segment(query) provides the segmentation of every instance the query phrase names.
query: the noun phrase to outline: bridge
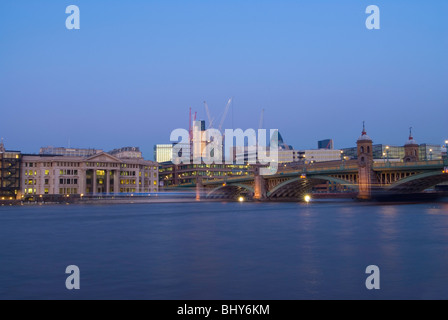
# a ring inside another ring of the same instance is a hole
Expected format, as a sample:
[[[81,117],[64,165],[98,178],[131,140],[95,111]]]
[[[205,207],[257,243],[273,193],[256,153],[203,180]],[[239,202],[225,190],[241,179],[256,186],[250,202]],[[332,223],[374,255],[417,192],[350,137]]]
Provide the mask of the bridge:
[[[235,199],[241,197],[259,200],[301,200],[306,195],[311,193],[313,187],[330,182],[343,186],[349,192],[357,193],[359,198],[370,199],[374,193],[385,192],[392,194],[418,193],[444,182],[448,182],[448,162],[446,159],[437,161],[405,162],[394,162],[374,163],[368,172],[363,172],[364,167],[356,160],[346,161],[338,161],[298,165],[294,168],[286,167],[279,168],[277,174],[269,176],[259,176],[259,170],[255,170],[255,175],[238,178],[220,179],[201,182],[196,185],[198,196],[210,199],[216,198]],[[361,177],[366,174],[370,177]]]
[[[306,195],[310,194],[315,186],[331,183],[339,186],[347,192],[356,193],[359,199],[371,199],[376,196],[389,195],[402,195],[417,194],[437,185],[448,181],[448,159],[446,155],[440,160],[421,161],[419,154],[419,146],[412,136],[412,130],[404,148],[404,158],[399,161],[375,160],[373,156],[373,141],[367,134],[364,126],[362,134],[357,141],[357,155],[356,160],[345,160],[342,156],[340,161],[305,163],[290,163],[281,165],[275,175],[264,176],[260,175],[260,166],[255,165],[252,170],[253,174],[234,178],[210,179],[202,179],[198,176],[195,182],[191,187],[195,186],[197,199],[205,198],[210,199],[216,198],[237,199],[241,197],[262,201],[277,200],[303,200]]]

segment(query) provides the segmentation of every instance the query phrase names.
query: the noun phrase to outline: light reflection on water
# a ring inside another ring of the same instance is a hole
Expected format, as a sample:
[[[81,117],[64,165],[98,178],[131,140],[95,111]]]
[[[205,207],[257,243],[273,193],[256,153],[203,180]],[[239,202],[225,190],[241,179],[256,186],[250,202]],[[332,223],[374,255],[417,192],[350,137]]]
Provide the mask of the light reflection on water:
[[[326,202],[307,205],[292,203],[204,203],[98,206],[56,206],[0,208],[0,298],[79,299],[293,299],[393,299],[448,298],[448,207],[447,203],[408,205],[373,205],[351,202]],[[78,265],[81,270],[81,291],[71,293],[65,289],[65,267],[72,264]],[[365,268],[373,263],[381,268],[381,291],[368,291],[365,287]]]

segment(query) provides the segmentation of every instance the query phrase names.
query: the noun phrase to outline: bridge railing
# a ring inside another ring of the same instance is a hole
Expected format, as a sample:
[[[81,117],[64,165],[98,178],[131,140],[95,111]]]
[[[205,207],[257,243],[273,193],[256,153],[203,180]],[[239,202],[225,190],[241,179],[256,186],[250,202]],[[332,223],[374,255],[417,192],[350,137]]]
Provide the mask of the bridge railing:
[[[359,165],[355,164],[347,164],[341,163],[336,165],[336,164],[330,166],[314,165],[307,165],[300,168],[290,169],[282,169],[276,174],[289,173],[296,173],[300,174],[301,172],[306,173],[313,173],[317,172],[321,173],[330,172],[336,172],[340,171],[342,172],[348,170],[357,170]]]
[[[386,169],[390,168],[397,169],[406,169],[417,168],[421,169],[428,168],[439,168],[437,167],[443,168],[444,164],[444,160],[432,160],[430,161],[406,162],[391,162],[379,163],[375,163],[374,168],[375,169]]]

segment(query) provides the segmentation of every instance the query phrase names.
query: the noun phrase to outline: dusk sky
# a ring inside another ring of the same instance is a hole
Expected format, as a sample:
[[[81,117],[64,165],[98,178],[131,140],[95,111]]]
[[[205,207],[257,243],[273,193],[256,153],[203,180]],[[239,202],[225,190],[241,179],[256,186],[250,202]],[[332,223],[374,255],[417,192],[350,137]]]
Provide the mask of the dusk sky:
[[[1,0],[0,8],[0,136],[5,138],[6,148],[36,154],[41,146],[66,146],[99,148],[108,151],[121,146],[140,146],[146,158],[152,158],[154,144],[168,142],[172,129],[187,128],[189,107],[198,112],[199,118],[206,119],[203,102],[207,101],[214,116],[219,118],[229,97],[234,97],[233,112],[229,113],[224,128],[234,127],[257,128],[261,111],[265,109],[265,128],[278,128],[287,143],[298,149],[316,148],[317,140],[333,137],[336,148],[354,146],[365,119],[368,133],[376,143],[403,145],[412,125],[418,142],[440,144],[448,138],[448,62],[448,25],[446,21],[448,2],[437,0],[425,1],[303,0],[286,1],[278,0],[153,1],[145,0],[121,1],[75,0],[69,1]],[[366,30],[366,6],[376,4],[381,10],[381,30]],[[81,30],[67,30],[65,8],[72,4],[79,6],[81,13]]]

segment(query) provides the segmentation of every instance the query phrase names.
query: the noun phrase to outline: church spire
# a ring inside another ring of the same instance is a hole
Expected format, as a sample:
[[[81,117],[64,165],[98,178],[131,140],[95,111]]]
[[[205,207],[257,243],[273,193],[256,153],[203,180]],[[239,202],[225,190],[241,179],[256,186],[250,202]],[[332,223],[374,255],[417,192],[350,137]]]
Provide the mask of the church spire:
[[[367,135],[365,125],[365,121],[363,121],[363,127],[362,136],[363,136]]]
[[[415,139],[413,139],[412,131],[413,127],[410,127],[410,132],[409,139],[410,141]]]

